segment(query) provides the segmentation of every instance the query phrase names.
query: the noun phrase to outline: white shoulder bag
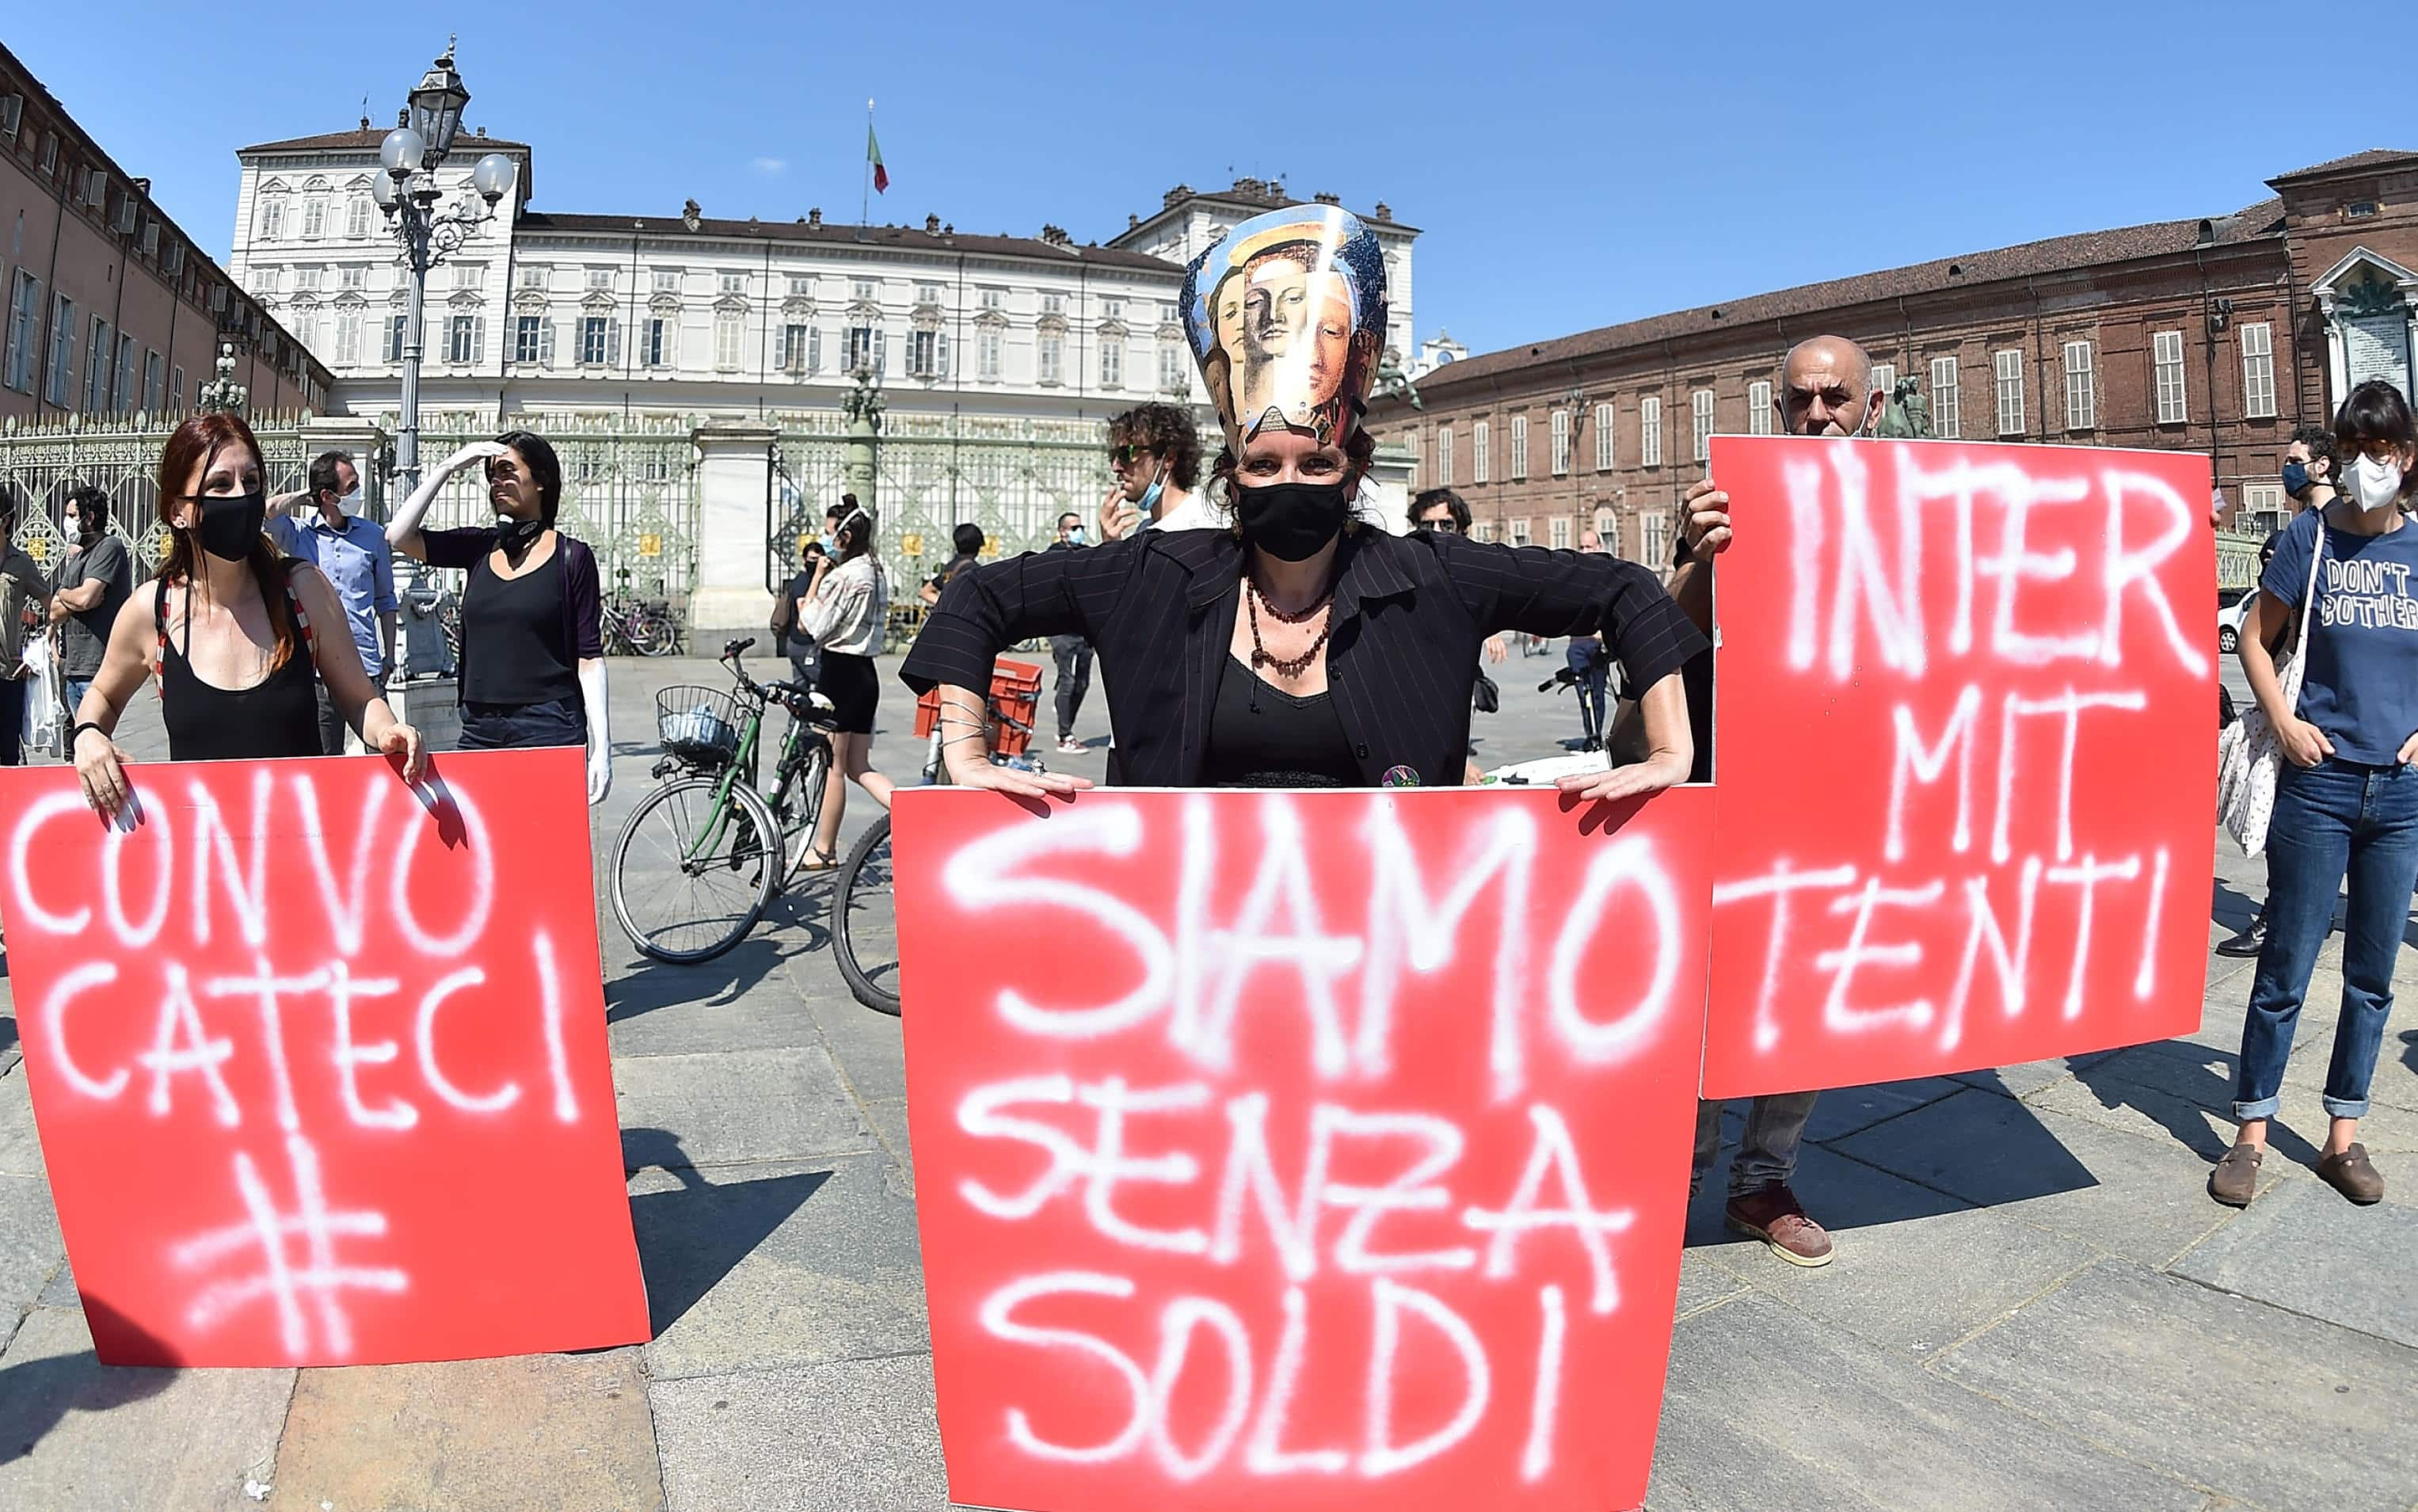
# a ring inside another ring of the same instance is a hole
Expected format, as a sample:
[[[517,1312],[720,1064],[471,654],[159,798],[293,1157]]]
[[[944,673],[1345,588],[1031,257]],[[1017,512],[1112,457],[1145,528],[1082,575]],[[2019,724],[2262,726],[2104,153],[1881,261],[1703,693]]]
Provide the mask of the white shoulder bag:
[[[2275,797],[2280,762],[2284,759],[2276,732],[2263,709],[2255,703],[2219,736],[2218,819],[2249,857],[2263,852]],[[2303,680],[2306,647],[2327,534],[2320,519],[2312,554],[2312,563],[2292,654],[2276,667],[2285,708],[2296,711]]]

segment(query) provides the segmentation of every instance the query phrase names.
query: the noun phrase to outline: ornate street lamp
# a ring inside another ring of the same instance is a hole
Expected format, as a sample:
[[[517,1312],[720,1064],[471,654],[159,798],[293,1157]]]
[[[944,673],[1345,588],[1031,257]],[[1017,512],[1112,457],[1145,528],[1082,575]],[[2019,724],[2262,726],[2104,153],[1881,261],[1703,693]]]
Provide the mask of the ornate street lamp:
[[[410,273],[402,357],[401,417],[396,444],[396,470],[407,494],[419,484],[419,381],[423,354],[423,313],[427,273],[465,243],[481,225],[496,218],[496,206],[512,191],[516,170],[508,157],[491,153],[479,160],[470,176],[479,201],[466,202],[440,215],[436,208],[441,196],[436,171],[451,150],[469,95],[457,73],[450,46],[411,92],[398,127],[380,145],[380,171],[373,179],[373,194],[401,249]]]

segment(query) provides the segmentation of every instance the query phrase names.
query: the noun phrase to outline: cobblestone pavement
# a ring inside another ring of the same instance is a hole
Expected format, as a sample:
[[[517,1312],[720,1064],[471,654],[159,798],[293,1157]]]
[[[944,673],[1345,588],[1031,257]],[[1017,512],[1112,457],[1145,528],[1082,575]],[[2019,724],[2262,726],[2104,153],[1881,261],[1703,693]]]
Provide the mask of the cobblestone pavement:
[[[1722,1232],[1711,1193],[1692,1213],[1650,1504],[1662,1512],[1744,1508],[2382,1509],[2418,1506],[2418,1036],[2406,1011],[2389,1031],[2364,1137],[2391,1187],[2384,1204],[2355,1210],[2310,1176],[2337,976],[2329,957],[2293,1060],[2264,1195],[2240,1214],[2210,1202],[2202,1183],[2221,1149],[2248,965],[2211,955],[2199,1032],[2120,1052],[1826,1094],[1816,1113],[1798,1185],[1840,1244],[1836,1264],[1807,1273]],[[219,1371],[106,1370],[95,1365],[54,1219],[3,983],[0,1009],[0,1508],[933,1508],[946,1505],[933,1413],[897,1025],[852,1003],[828,958],[819,892],[805,891],[730,955],[700,968],[644,967],[605,917],[602,963],[629,1179],[657,1336],[641,1349],[389,1368]],[[716,675],[695,662],[617,664],[618,787],[596,821],[600,850],[646,787],[651,689]],[[1546,754],[1577,730],[1569,702],[1534,692],[1559,656],[1503,667],[1506,712],[1480,723],[1482,763]],[[2211,906],[2211,941],[2244,919],[2264,879],[2226,846]],[[921,764],[903,694],[887,682],[878,763],[904,777]],[[1051,762],[1099,776],[1106,718],[1096,696],[1078,726],[1093,749]],[[138,756],[160,751],[147,694],[128,736]]]

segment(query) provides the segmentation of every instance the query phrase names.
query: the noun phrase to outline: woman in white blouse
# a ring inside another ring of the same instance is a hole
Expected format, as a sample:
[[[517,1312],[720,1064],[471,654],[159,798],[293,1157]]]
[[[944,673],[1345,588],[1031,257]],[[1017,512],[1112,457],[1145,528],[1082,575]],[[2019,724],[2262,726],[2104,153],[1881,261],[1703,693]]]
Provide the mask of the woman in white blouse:
[[[887,624],[889,589],[885,572],[872,552],[873,522],[861,507],[843,518],[834,532],[830,554],[819,561],[806,592],[797,603],[797,623],[802,633],[820,646],[820,668],[816,687],[835,705],[834,756],[811,851],[802,863],[804,870],[827,870],[835,864],[837,836],[849,779],[855,781],[886,811],[894,784],[871,767],[868,759],[880,683],[872,660],[882,648]]]

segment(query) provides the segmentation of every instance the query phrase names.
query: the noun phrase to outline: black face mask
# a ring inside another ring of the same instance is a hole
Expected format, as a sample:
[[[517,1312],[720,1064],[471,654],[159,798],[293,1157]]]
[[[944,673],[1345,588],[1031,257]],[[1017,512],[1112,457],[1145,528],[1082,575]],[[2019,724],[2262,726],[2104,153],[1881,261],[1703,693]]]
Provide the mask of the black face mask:
[[[547,526],[542,518],[528,519],[507,518],[499,519],[497,526],[497,542],[512,565],[517,567]]]
[[[1245,540],[1284,561],[1300,561],[1308,558],[1335,539],[1348,516],[1349,497],[1343,484],[1293,481],[1235,488],[1237,518]]]
[[[205,496],[200,499],[202,516],[197,534],[203,549],[210,555],[228,561],[240,561],[249,557],[262,535],[266,515],[266,493],[256,490],[247,494],[232,496]]]

